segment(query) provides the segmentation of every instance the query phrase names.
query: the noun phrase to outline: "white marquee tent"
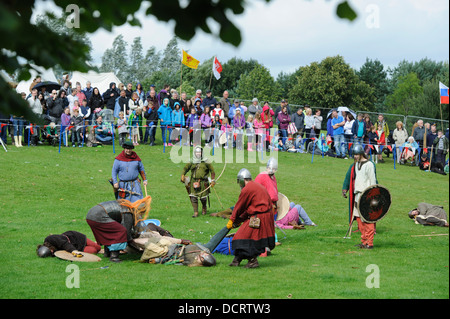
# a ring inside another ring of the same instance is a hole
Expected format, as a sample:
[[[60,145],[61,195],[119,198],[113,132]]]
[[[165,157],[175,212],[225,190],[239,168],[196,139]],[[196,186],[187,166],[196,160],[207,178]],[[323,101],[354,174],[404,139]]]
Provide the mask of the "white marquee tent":
[[[75,86],[78,81],[83,89],[86,87],[86,82],[91,82],[91,87],[97,87],[102,95],[106,90],[108,90],[111,82],[116,83],[116,88],[122,82],[117,78],[115,74],[111,72],[107,73],[99,73],[92,71],[87,72],[89,73],[83,73],[76,71],[74,71],[70,80],[72,87],[76,87]]]

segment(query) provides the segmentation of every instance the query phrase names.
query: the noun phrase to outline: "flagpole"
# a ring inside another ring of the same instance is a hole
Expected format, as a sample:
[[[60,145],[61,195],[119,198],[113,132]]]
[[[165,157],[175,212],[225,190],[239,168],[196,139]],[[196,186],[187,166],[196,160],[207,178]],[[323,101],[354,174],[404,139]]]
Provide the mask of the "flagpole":
[[[209,91],[211,87],[211,86],[213,71],[214,67],[215,55],[213,58],[213,68],[211,69],[211,73],[209,85]]]

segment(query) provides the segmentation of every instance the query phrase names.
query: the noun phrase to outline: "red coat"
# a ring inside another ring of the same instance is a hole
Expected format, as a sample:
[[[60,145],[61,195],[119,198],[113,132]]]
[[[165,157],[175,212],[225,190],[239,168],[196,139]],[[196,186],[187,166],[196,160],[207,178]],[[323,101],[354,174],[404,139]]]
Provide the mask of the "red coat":
[[[265,251],[265,247],[272,249],[275,247],[275,233],[273,209],[273,204],[267,191],[262,185],[251,180],[241,191],[238,201],[235,205],[230,219],[234,222],[238,223],[243,222],[234,236],[232,242],[232,247],[236,255],[244,259],[256,257]],[[249,219],[252,215],[256,215],[260,220],[260,227],[257,229],[249,227]]]

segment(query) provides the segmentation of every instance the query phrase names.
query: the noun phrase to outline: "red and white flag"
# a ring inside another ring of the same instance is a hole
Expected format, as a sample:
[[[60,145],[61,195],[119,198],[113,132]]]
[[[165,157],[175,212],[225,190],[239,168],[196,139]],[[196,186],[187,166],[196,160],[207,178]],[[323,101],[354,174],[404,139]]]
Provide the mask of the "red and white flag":
[[[221,71],[222,73],[222,66],[218,60],[217,57],[214,57],[213,63],[213,67],[212,70],[216,79],[219,80],[221,76],[220,75]]]

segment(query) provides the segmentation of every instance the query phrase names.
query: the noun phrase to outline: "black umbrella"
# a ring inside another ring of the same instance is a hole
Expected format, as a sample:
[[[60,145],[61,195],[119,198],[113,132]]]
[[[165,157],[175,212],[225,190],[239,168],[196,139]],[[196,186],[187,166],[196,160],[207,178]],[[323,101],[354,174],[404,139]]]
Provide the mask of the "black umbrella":
[[[37,84],[33,87],[33,89],[37,89],[39,92],[41,89],[41,88],[45,87],[47,92],[51,92],[53,90],[58,90],[62,87],[61,86],[58,82],[45,81]]]

